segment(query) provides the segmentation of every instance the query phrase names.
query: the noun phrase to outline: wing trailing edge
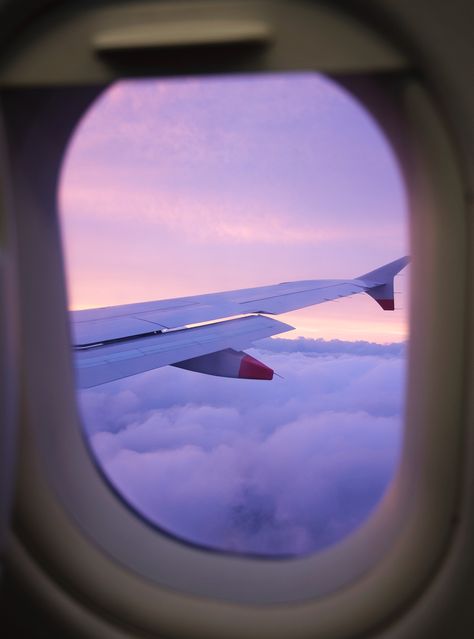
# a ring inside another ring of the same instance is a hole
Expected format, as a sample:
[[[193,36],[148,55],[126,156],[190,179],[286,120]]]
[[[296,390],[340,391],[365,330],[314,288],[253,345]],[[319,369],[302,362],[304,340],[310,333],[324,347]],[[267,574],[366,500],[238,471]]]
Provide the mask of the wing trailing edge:
[[[253,379],[271,379],[272,370],[240,350],[247,348],[260,339],[288,331],[293,330],[292,326],[269,317],[254,315],[196,327],[105,343],[75,350],[76,381],[79,388],[88,388],[164,366],[180,364],[179,367],[215,375]],[[224,353],[229,350],[236,354]]]

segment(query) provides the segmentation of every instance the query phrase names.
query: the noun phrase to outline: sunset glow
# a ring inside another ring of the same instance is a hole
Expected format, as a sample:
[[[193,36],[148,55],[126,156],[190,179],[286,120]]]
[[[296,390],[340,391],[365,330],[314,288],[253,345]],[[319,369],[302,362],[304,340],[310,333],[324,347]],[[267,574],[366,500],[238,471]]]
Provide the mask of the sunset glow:
[[[107,90],[84,117],[72,141],[65,160],[59,194],[68,281],[70,308],[76,309],[174,297],[306,279],[354,277],[407,253],[405,194],[394,156],[377,125],[354,99],[324,77],[309,73],[292,75],[122,82]],[[364,339],[381,342],[406,339],[407,274],[397,279],[396,312],[383,314],[372,301],[361,296],[303,310],[287,319],[297,327],[293,334],[327,338]]]

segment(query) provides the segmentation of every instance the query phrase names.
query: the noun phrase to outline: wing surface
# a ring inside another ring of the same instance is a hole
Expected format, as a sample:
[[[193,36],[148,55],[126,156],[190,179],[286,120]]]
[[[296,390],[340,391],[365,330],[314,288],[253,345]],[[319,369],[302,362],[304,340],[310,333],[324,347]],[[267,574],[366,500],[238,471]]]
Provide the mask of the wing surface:
[[[278,314],[354,294],[366,290],[365,284],[356,280],[315,280],[309,281],[284,283],[276,285],[175,299],[72,312],[74,339],[75,345],[85,345],[163,330],[253,313],[268,314]]]
[[[75,346],[93,344],[133,336],[151,334],[155,331],[175,328],[237,316],[255,313],[264,314],[279,314],[363,292],[368,292],[387,310],[392,310],[390,304],[382,304],[393,298],[393,277],[408,263],[408,258],[404,257],[355,279],[349,280],[313,280],[279,283],[281,284],[172,299],[76,311],[71,312],[73,328],[73,342]]]
[[[77,376],[79,387],[90,387],[170,364],[209,374],[265,379],[271,379],[268,367],[240,351],[258,340],[294,328],[264,315],[280,314],[363,292],[369,293],[386,312],[394,309],[393,277],[408,263],[409,258],[405,257],[351,280],[310,280],[164,300],[71,312]]]
[[[75,360],[77,383],[80,388],[87,388],[185,360],[198,357],[230,348],[238,351],[251,345],[254,341],[294,329],[289,325],[268,317],[254,315],[236,319],[154,335],[121,340],[92,347],[87,347],[75,350]]]

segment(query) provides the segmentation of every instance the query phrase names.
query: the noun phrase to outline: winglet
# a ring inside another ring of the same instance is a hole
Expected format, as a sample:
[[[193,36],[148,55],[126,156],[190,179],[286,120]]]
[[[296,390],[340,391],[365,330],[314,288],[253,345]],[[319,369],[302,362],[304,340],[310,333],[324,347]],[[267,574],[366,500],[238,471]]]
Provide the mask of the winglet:
[[[385,311],[393,311],[395,307],[394,302],[394,287],[393,282],[394,276],[398,274],[410,261],[410,257],[406,256],[401,258],[376,269],[355,279],[362,280],[368,287],[366,293],[372,297]]]

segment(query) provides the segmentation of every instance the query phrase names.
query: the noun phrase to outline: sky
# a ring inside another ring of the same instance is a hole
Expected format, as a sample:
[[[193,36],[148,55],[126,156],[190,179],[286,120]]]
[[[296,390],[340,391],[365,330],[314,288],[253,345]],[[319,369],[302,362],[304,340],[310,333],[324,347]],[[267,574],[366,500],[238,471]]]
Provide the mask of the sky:
[[[375,121],[351,96],[328,79],[313,73],[150,81],[123,81],[110,87],[88,111],[76,131],[65,158],[59,192],[67,268],[70,307],[75,309],[174,297],[306,279],[355,277],[408,253],[405,191],[394,155]],[[406,294],[398,295],[395,313],[378,313],[366,295],[298,311],[280,318],[298,328],[291,336],[355,339],[383,342],[406,339]],[[397,290],[406,291],[406,272],[397,278]],[[358,322],[347,322],[347,316],[357,316]]]
[[[355,277],[408,253],[406,196],[396,160],[379,127],[362,107],[333,81],[313,73],[122,81],[109,87],[83,116],[65,155],[58,193],[70,309],[86,308],[308,279]],[[384,313],[366,294],[278,316],[296,328],[282,337],[259,341],[248,352],[272,367],[282,376],[269,382],[215,378],[169,367],[79,393],[79,402],[85,431],[96,459],[115,489],[145,518],[182,539],[224,551],[276,555],[309,553],[337,542],[363,522],[383,495],[396,467],[402,434],[407,316],[408,272],[396,279],[396,311]]]

